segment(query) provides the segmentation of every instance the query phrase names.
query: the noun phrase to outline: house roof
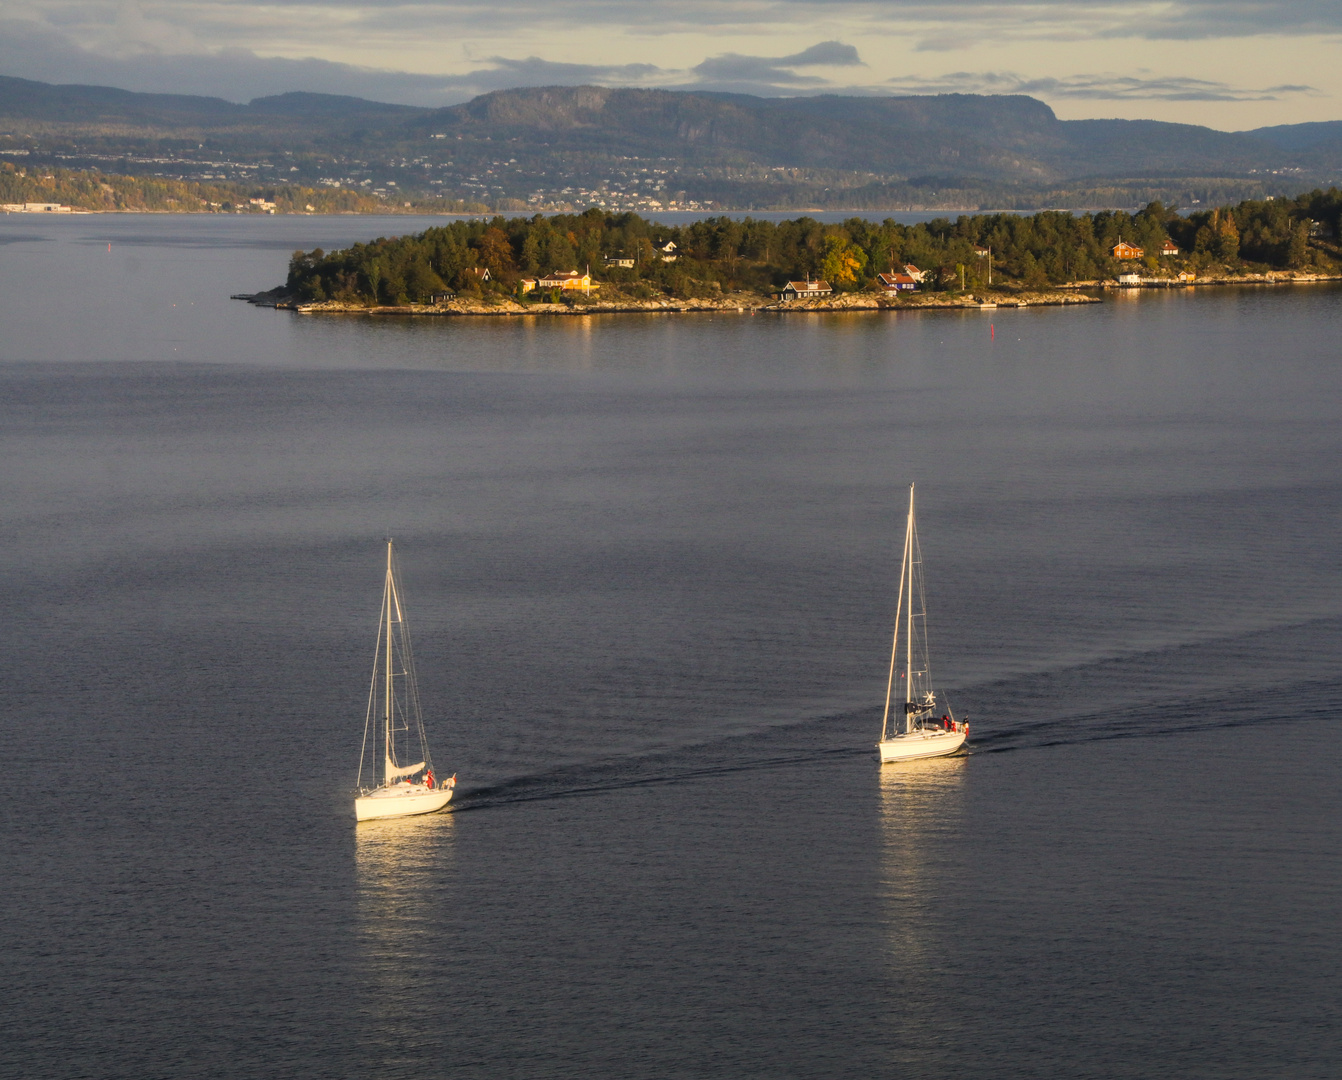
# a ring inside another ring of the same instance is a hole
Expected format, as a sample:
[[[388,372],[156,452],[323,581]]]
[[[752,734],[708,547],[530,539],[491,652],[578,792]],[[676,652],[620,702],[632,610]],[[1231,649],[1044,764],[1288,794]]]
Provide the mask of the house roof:
[[[789,281],[784,289],[790,289],[801,292],[807,291],[812,292],[831,291],[828,281]]]
[[[542,284],[554,282],[567,282],[583,280],[590,277],[590,274],[586,274],[576,271],[566,271],[552,272],[541,277],[538,281]]]

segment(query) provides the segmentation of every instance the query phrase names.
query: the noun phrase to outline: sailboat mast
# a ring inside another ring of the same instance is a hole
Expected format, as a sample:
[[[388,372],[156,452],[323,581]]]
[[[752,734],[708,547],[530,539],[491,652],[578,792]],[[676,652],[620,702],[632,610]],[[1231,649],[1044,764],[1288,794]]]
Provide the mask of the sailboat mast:
[[[386,610],[385,707],[385,737],[386,781],[390,783],[392,770],[394,766],[392,751],[392,611],[393,602],[392,541],[388,539],[387,574],[384,589],[384,606]]]
[[[901,564],[901,571],[891,657],[888,675],[887,692],[883,717],[881,740],[885,741],[887,737],[890,705],[892,696],[893,676],[897,662],[898,646],[898,628],[903,608],[905,575],[904,570],[910,555],[909,550],[910,537],[906,523],[906,535],[904,551]]]
[[[906,560],[908,579],[908,593],[909,603],[907,607],[905,687],[906,687],[906,706],[912,700],[912,634],[914,575],[913,567],[914,551],[914,485],[910,484],[910,492],[906,546]],[[906,707],[905,714],[906,718],[905,727],[906,731],[911,730],[911,714]]]

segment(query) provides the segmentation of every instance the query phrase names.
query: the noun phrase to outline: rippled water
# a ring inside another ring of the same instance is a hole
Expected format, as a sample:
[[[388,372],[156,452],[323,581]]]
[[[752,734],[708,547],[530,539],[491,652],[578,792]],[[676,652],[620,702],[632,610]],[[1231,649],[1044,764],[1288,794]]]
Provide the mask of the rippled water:
[[[0,605],[0,758],[9,766],[0,847],[0,1071],[81,1076],[835,1077],[1328,1077],[1337,1075],[1342,577],[1337,289],[1233,290],[1123,297],[1093,308],[881,316],[392,321],[300,318],[226,300],[280,280],[289,250],[377,235],[403,221],[0,218]],[[355,827],[349,808],[388,532],[398,537],[436,763],[462,778],[451,814]],[[968,757],[884,769],[874,760],[906,491],[918,480],[934,671],[974,728]]]

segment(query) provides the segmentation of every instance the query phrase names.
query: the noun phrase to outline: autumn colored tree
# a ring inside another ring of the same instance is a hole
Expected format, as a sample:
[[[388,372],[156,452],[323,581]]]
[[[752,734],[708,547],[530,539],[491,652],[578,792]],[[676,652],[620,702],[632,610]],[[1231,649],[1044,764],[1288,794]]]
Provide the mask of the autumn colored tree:
[[[503,277],[514,271],[513,248],[507,233],[497,226],[490,226],[481,236],[478,245],[478,256],[480,264],[487,268],[496,277]]]
[[[831,235],[826,238],[826,245],[820,268],[820,275],[834,287],[854,286],[865,269],[868,259],[866,252],[850,242],[843,235]]]

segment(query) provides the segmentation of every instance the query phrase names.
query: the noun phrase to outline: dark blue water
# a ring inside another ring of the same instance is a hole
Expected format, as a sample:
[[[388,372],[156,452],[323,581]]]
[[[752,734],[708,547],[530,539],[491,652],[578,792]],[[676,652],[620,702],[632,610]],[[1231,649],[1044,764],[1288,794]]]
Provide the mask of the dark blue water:
[[[407,322],[295,317],[226,300],[279,281],[289,251],[392,231],[363,219],[0,218],[0,758],[10,779],[0,800],[0,1074],[66,1077],[402,1076],[503,1077],[1330,1077],[1338,1075],[1342,565],[1341,291],[1307,288],[1128,297],[1087,309],[791,318],[732,316]],[[452,813],[355,827],[350,805],[388,533],[398,537],[435,762],[461,777]],[[973,727],[969,757],[882,769],[875,755],[908,480],[918,480],[934,672]]]

